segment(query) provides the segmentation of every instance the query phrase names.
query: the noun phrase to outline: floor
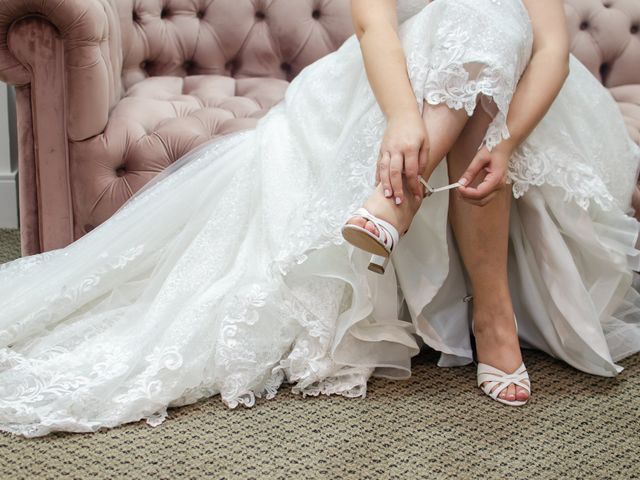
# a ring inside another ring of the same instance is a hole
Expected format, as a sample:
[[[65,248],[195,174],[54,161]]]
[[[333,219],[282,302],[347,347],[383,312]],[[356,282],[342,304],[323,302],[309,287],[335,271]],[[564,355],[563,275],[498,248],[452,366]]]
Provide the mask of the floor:
[[[285,384],[273,400],[261,400],[252,408],[228,409],[217,397],[172,411],[168,420],[156,428],[140,422],[92,434],[57,434],[32,440],[0,433],[0,479],[81,478],[142,478],[297,479],[476,478],[553,479],[564,478],[623,479],[640,478],[640,354],[619,362],[625,369],[617,378],[604,378],[585,374],[538,351],[524,350],[524,357],[533,382],[532,400],[521,408],[506,407],[485,397],[475,385],[474,366],[445,369],[436,366],[437,353],[427,350],[414,359],[412,378],[401,381],[371,379],[366,399],[321,396],[303,398],[290,392]],[[0,263],[19,257],[18,233],[14,230],[0,230]]]

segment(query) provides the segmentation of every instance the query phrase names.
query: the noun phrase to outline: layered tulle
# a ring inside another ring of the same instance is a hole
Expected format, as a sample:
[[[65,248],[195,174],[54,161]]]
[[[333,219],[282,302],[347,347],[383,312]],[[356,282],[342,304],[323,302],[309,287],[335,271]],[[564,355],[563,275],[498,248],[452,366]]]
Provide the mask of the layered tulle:
[[[339,227],[374,189],[375,162],[386,122],[368,83],[357,38],[353,35],[336,51],[304,69],[289,86],[285,98],[260,120],[256,128],[214,140],[177,161],[133,196],[110,219],[68,247],[13,261],[0,268],[0,429],[29,436],[43,435],[53,430],[92,431],[144,418],[153,426],[165,420],[166,409],[216,395],[229,407],[254,405],[256,397],[272,398],[285,380],[302,395],[333,394],[364,397],[369,376],[408,378],[412,359],[424,342],[442,353],[440,365],[466,364],[471,361],[468,288],[447,220],[448,195],[435,195],[424,202],[410,229],[394,251],[392,264],[383,277],[366,270],[367,255],[343,242]],[[637,170],[639,158],[626,135],[613,102],[607,102],[602,87],[573,72],[552,113],[518,152],[510,178],[518,198],[512,211],[510,250],[511,284],[523,343],[546,351],[591,374],[612,375],[621,370],[614,362],[640,349],[638,295],[631,287],[632,269],[638,267],[637,222],[626,214],[633,178],[617,173]],[[509,135],[505,121],[511,98],[532,50],[531,26],[521,0],[437,0],[428,6],[416,0],[399,0],[400,34],[418,106],[443,103],[472,113],[479,104],[494,117],[484,142],[490,148]],[[599,138],[603,149],[589,153],[586,141],[597,133],[584,128],[569,108],[578,90],[587,98],[602,98],[597,112],[586,107],[581,115],[596,115],[616,127]],[[545,163],[545,151],[563,165],[586,173],[578,181]],[[448,183],[445,161],[430,178],[433,186]],[[584,181],[603,188],[583,189]]]

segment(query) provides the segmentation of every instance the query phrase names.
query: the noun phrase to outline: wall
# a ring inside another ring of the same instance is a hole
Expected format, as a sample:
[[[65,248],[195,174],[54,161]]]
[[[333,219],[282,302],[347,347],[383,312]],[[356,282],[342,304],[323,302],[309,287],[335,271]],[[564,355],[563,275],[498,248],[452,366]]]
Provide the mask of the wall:
[[[17,173],[17,154],[15,128],[15,113],[14,90],[0,81],[0,228],[18,228]]]

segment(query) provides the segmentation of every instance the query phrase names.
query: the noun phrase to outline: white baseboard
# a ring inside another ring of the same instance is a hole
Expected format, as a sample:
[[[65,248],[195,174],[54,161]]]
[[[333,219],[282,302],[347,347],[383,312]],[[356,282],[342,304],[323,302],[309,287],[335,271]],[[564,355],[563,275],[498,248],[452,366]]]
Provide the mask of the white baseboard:
[[[18,208],[17,185],[16,171],[12,173],[0,173],[0,228],[18,228]]]

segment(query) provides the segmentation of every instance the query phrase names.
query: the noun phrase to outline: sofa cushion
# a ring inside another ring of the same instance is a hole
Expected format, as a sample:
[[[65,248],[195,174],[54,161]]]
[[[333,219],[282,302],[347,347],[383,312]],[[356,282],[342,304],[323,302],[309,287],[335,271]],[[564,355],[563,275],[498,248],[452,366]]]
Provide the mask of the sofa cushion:
[[[239,130],[253,128],[259,119],[275,104],[283,98],[288,82],[282,79],[268,78],[235,78],[218,75],[198,75],[186,77],[150,77],[135,84],[113,110],[104,133],[84,141],[71,143],[70,148],[71,189],[75,215],[75,233],[82,235],[111,216],[118,207],[152,178],[180,157],[207,140]]]

